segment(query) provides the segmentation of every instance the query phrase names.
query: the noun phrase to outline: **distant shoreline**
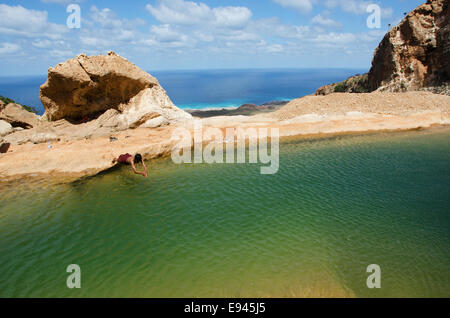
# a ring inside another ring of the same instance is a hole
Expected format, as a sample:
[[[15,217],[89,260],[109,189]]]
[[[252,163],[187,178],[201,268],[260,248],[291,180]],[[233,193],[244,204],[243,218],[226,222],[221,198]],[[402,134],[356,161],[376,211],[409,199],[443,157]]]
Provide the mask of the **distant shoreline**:
[[[273,100],[292,99],[314,93],[318,87],[333,82],[341,81],[354,74],[368,71],[354,68],[321,69],[309,68],[302,69],[262,68],[255,70],[198,70],[187,70],[149,71],[152,75],[156,77],[174,104],[181,109],[197,109],[212,108],[217,109],[233,107],[238,107],[246,103],[262,104]],[[40,115],[44,114],[44,109],[39,97],[40,87],[47,79],[47,75],[38,75],[34,76],[0,76],[0,95],[11,98],[21,104],[32,106],[38,110]]]
[[[192,116],[200,118],[206,118],[220,116],[237,116],[239,115],[250,116],[262,113],[268,113],[273,112],[279,109],[287,104],[292,100],[279,100],[267,102],[259,105],[247,103],[237,107],[229,106],[231,107],[212,107],[197,109],[182,109],[192,115]]]

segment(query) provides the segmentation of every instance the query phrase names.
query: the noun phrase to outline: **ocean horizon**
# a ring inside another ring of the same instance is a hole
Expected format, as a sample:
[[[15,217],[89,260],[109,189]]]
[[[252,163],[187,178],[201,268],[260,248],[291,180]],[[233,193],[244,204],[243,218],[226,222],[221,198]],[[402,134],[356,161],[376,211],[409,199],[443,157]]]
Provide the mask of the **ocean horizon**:
[[[183,109],[192,109],[236,107],[246,103],[259,104],[277,100],[290,100],[312,94],[321,86],[332,83],[341,81],[352,75],[368,72],[367,70],[357,69],[322,69],[304,68],[298,69],[273,68],[269,69],[221,69],[199,70],[173,70],[153,71],[148,73],[156,77],[175,105]],[[0,95],[10,98],[21,104],[34,107],[39,113],[43,115],[44,109],[39,97],[40,86],[46,81],[48,75],[32,75],[28,76],[0,76]]]

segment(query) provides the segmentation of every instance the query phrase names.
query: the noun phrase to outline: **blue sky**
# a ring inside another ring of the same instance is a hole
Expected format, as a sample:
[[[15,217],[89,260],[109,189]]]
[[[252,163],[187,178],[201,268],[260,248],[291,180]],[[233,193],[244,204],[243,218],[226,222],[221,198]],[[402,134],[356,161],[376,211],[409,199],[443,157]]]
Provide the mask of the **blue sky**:
[[[374,50],[391,25],[397,24],[403,17],[403,13],[410,11],[426,1],[420,0],[212,0],[193,1],[179,0],[27,0],[0,1],[0,76],[46,74],[48,68],[84,52],[89,55],[104,54],[111,49],[146,70],[246,68],[364,68],[369,69]],[[69,15],[66,10],[69,3],[77,3],[81,8],[81,29],[69,29],[65,23]],[[373,3],[381,7],[381,29],[372,29],[367,26],[367,6]]]

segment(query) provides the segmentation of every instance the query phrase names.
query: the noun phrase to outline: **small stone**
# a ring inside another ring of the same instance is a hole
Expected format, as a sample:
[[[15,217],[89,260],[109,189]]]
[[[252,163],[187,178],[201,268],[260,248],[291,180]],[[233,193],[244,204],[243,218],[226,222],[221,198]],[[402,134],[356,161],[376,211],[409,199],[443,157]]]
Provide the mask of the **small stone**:
[[[0,153],[5,153],[9,150],[10,144],[11,143],[1,143],[0,146]]]
[[[13,132],[13,128],[10,123],[6,122],[7,121],[0,120],[0,136],[4,136]]]

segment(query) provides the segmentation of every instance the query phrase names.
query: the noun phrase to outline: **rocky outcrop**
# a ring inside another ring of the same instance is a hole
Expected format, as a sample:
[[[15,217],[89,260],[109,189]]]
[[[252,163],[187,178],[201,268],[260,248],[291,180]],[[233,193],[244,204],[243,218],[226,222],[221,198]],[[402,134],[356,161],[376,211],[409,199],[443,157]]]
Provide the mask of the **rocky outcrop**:
[[[0,116],[9,115],[5,117],[14,127],[33,128],[22,130],[8,130],[8,135],[4,137],[4,141],[15,145],[27,143],[37,143],[53,142],[59,140],[73,140],[97,138],[110,135],[119,131],[141,127],[148,128],[154,128],[180,122],[191,119],[191,115],[176,107],[155,78],[116,54],[111,52],[104,56],[92,56],[80,55],[49,70],[49,77],[45,84],[41,86],[41,99],[45,108],[45,115],[41,118],[23,109],[20,105],[10,104],[3,110]],[[22,111],[20,115],[12,116],[13,110],[19,113],[19,106]]]
[[[0,119],[5,121],[9,123],[14,127],[20,127],[28,129],[37,126],[39,122],[39,117],[35,114],[24,109],[20,104],[10,103],[0,110]]]
[[[401,21],[399,25],[392,28],[385,36],[375,51],[371,68],[367,76],[367,81],[356,87],[356,92],[363,92],[382,91],[395,92],[425,90],[444,94],[448,93],[448,87],[450,83],[450,28],[449,24],[450,16],[450,0],[429,0],[412,11]],[[317,91],[315,95],[324,95],[335,92],[336,87],[345,87],[347,80],[343,82],[322,87]],[[355,88],[343,90],[346,92],[355,92]]]
[[[326,85],[321,87],[316,91],[316,95],[327,95],[333,93],[368,93],[368,74],[364,74],[362,75],[357,75],[350,77],[342,82]]]
[[[369,74],[369,89],[381,91],[395,91],[417,90],[424,87],[431,87],[440,86],[450,81],[449,56],[450,47],[449,28],[449,0],[430,0],[421,5],[411,12],[396,26],[389,31],[376,49]]]
[[[80,55],[76,57],[49,69],[47,81],[41,87],[40,97],[45,109],[44,118],[50,121],[65,119],[75,123],[85,122],[96,118],[108,110],[112,109],[117,111],[108,113],[109,126],[113,122],[117,130],[137,127],[149,120],[161,116],[169,122],[174,122],[191,118],[189,114],[181,110],[174,105],[156,79],[152,76],[113,52],[110,52],[106,55],[92,56]]]

